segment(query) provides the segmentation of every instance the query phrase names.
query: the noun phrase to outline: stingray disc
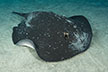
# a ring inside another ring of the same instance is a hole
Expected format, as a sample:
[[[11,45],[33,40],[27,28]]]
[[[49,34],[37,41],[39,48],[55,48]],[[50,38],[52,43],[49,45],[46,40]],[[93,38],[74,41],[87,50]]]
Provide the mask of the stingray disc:
[[[22,20],[20,24],[17,25],[19,26],[13,27],[13,31],[12,35],[13,43],[19,45],[26,46],[24,45],[35,48],[40,58],[46,61],[51,61],[49,62],[56,61],[60,61],[71,58],[72,57],[78,54],[83,52],[89,48],[91,42],[92,36],[92,32],[91,27],[87,19],[83,16],[77,16],[67,17],[56,14],[52,12],[36,11],[38,12],[24,13],[12,12],[15,14],[17,14],[25,18],[26,19]]]

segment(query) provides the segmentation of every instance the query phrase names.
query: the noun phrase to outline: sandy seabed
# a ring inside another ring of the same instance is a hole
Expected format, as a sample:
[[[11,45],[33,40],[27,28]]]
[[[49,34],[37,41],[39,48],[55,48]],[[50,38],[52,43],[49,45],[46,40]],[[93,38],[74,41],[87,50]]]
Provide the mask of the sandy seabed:
[[[18,1],[18,0],[11,3],[1,2],[0,5],[0,72],[108,72],[108,4],[107,6],[108,2],[104,3],[106,4],[99,2],[91,2],[91,3],[83,1],[75,2],[67,2],[62,3],[62,2],[53,3],[42,2],[42,0],[33,2],[26,2]],[[87,51],[72,58],[64,61],[58,62],[45,62],[40,59],[39,58],[35,51],[26,47],[22,47],[14,45],[12,41],[12,30],[13,26],[15,26],[23,19],[19,16],[13,15],[11,12],[13,11],[23,12],[42,11],[52,11],[58,14],[68,16],[66,17],[77,15],[84,15],[89,21],[91,25],[93,32],[93,37],[90,48]]]

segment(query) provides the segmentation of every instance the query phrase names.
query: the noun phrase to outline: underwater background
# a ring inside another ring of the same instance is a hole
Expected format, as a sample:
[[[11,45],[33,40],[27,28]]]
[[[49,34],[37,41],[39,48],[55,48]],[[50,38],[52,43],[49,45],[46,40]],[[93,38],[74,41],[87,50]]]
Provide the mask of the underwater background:
[[[108,0],[0,0],[0,72],[108,72]],[[91,26],[93,31],[93,38],[90,47],[87,51],[72,58],[64,61],[58,62],[45,62],[39,59],[38,60],[38,56],[35,51],[30,49],[26,47],[20,47],[13,44],[12,39],[12,28],[21,22],[22,18],[22,17],[12,14],[12,11],[23,12],[43,11],[52,11],[60,15],[64,15],[64,16],[68,17],[76,15],[82,15],[86,17],[90,23]]]

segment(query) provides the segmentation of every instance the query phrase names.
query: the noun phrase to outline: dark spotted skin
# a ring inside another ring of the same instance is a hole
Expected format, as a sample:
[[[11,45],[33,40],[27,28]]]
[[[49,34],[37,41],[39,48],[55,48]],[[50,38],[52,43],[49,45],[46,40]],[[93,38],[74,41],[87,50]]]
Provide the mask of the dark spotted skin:
[[[14,27],[13,30],[12,38],[15,45],[18,41],[19,41],[23,39],[29,39],[33,41],[35,45],[36,48],[35,48],[40,58],[44,59],[43,60],[51,62],[56,61],[60,61],[71,58],[72,57],[88,49],[89,46],[91,41],[92,35],[91,26],[90,28],[89,22],[85,19],[84,19],[85,17],[78,16],[74,17],[66,18],[68,17],[61,16],[56,14],[52,12],[39,12],[25,13],[24,14],[22,13],[12,12],[25,17],[25,20],[22,21],[18,26],[19,27]],[[88,43],[83,43],[86,44],[82,51],[78,50],[81,48],[76,49],[74,45],[70,46],[72,47],[70,49],[69,46],[73,41],[73,43],[77,41],[77,39],[74,33],[78,33],[80,36],[82,33],[83,32],[87,33],[88,36],[86,37],[88,41]],[[81,23],[85,25],[85,26],[81,27]],[[24,33],[20,34],[18,34],[22,31]],[[79,20],[76,19],[80,18],[79,19]],[[67,35],[67,36],[65,35],[66,33]]]

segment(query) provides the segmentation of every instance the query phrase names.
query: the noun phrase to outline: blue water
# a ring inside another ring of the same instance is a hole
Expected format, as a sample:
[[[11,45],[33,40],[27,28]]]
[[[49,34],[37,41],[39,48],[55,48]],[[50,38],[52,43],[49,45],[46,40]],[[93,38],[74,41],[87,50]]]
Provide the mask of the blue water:
[[[101,6],[108,6],[107,2],[108,4],[108,0],[0,0],[0,4],[4,3],[5,4],[9,4],[10,5],[14,3],[15,4],[19,4],[19,5],[23,3],[30,3],[28,4],[33,3],[40,5],[39,4],[41,5],[42,4],[48,5],[55,4],[59,4],[66,3],[64,4],[69,3],[78,3],[76,4],[82,3],[86,4],[91,5],[94,3],[96,4],[94,5]]]
[[[90,5],[92,11],[92,7],[99,8],[107,8],[108,10],[107,6],[108,8],[108,0],[0,0],[0,9],[5,9],[9,10],[9,12],[13,11],[24,12],[39,11],[43,11],[41,10],[48,11],[52,11],[59,14],[69,16],[69,15],[73,15],[75,13],[77,12],[75,11],[79,12],[79,9],[84,11],[88,11],[86,10],[82,10],[86,7],[89,7]],[[81,13],[76,13],[79,14]]]
[[[30,6],[35,7],[37,8],[35,9],[43,9],[47,6],[55,5],[55,7],[59,5],[62,5],[63,3],[63,7],[64,6],[69,3],[74,5],[73,6],[75,5],[73,4],[80,6],[81,5],[86,6],[84,5],[88,6],[101,7],[108,7],[108,0],[0,0],[0,5],[3,5],[7,7],[8,6],[15,6],[13,7],[18,6],[20,6],[18,7],[25,8],[21,5],[25,4],[29,4],[27,5],[26,6],[27,10]]]

